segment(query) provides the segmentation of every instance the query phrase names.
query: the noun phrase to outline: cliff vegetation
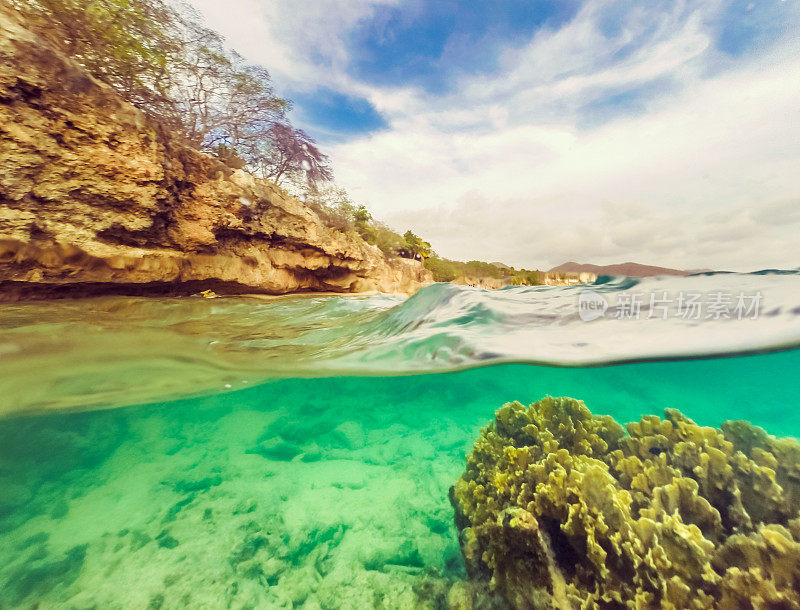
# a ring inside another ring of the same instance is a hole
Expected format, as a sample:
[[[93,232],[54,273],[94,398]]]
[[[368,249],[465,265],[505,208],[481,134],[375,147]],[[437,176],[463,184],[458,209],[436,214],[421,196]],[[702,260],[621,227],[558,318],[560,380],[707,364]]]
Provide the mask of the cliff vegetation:
[[[213,155],[229,167],[243,170],[283,188],[316,212],[325,226],[358,235],[388,255],[422,259],[428,255],[423,242],[409,231],[403,236],[373,218],[363,205],[356,204],[344,188],[335,184],[329,159],[308,134],[292,125],[289,118],[292,102],[276,95],[267,67],[250,63],[226,45],[222,35],[206,27],[191,6],[159,0],[12,0],[12,4],[30,29],[77,63],[93,77],[111,86],[125,100],[140,109],[148,118],[169,129],[172,138]]]
[[[289,103],[275,96],[266,71],[225,50],[219,36],[201,27],[192,17],[158,1],[19,0],[0,8],[0,267],[0,293],[3,299],[101,294],[180,294],[200,291],[284,293],[303,290],[412,292],[431,278],[419,262],[369,244],[355,231],[325,221],[330,206],[323,200],[313,208],[299,200],[329,184],[330,169],[323,154],[285,119]]]

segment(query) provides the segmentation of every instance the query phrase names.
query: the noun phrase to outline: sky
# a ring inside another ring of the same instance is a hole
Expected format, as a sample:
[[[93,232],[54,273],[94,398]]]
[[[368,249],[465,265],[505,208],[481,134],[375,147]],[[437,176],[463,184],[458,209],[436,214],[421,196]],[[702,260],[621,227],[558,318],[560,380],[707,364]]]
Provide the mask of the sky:
[[[747,270],[800,267],[800,0],[529,0],[190,0],[211,27],[224,35],[233,49],[270,70],[277,92],[294,102],[289,118],[315,138],[331,159],[337,182],[377,217],[402,232],[409,228],[432,243],[438,254],[452,259],[500,261],[519,267],[546,269],[569,260],[599,264],[631,261],[687,269]]]

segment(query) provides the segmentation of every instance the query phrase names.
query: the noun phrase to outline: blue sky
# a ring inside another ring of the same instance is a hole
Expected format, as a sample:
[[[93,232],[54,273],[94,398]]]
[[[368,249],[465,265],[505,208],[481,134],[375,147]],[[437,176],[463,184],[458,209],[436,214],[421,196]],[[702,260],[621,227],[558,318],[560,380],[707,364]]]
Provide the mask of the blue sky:
[[[510,47],[524,45],[537,30],[544,28],[556,29],[576,13],[578,3],[567,1],[480,0],[468,3],[447,0],[429,1],[377,6],[369,18],[360,20],[341,36],[348,49],[347,75],[372,87],[414,86],[432,95],[444,95],[457,85],[458,78],[468,74],[489,73],[498,69],[498,57]],[[296,119],[321,142],[336,141],[386,128],[387,122],[367,98],[350,95],[328,87],[320,87],[312,91],[288,89],[286,93],[296,104]],[[324,55],[318,55],[320,65],[328,63]]]
[[[350,57],[345,67],[346,76],[374,87],[415,86],[430,95],[441,96],[454,91],[460,79],[473,75],[490,74],[502,70],[499,61],[503,54],[527,44],[535,34],[543,30],[556,31],[574,18],[582,4],[570,1],[479,0],[470,2],[447,0],[422,0],[413,2],[379,6],[366,18],[359,20],[341,36]],[[743,56],[756,55],[790,34],[790,28],[798,25],[796,4],[788,1],[772,0],[757,2],[738,0],[724,5],[706,17],[707,29],[712,39],[707,55],[719,54],[710,62],[709,71],[723,70]],[[369,99],[324,86],[308,91],[306,82],[301,90],[288,89],[286,93],[296,104],[296,118],[323,143],[327,140],[337,141],[387,128],[387,121]],[[581,106],[582,120],[591,125],[620,114],[641,111],[646,100],[666,95],[677,84],[657,77],[652,80],[600,91]],[[645,45],[658,30],[658,1],[649,0],[652,22],[608,57],[598,58],[598,68],[623,61]],[[598,27],[610,40],[619,37],[626,25],[626,16],[635,10],[640,1],[608,2],[598,17]],[[321,66],[329,62],[321,53],[316,59]],[[665,7],[676,4],[670,1],[659,3]]]
[[[793,224],[771,222],[777,209],[791,217],[800,203],[799,152],[800,130],[800,0],[588,0],[584,1],[316,0],[193,0],[211,26],[223,33],[235,49],[270,69],[279,92],[295,102],[291,120],[315,137],[332,158],[337,181],[398,229],[414,228],[446,255],[458,258],[483,258],[542,268],[571,258],[603,263],[627,260],[686,267],[798,266],[791,258]],[[755,245],[751,254],[729,243],[745,233]],[[544,222],[564,229],[544,236],[534,228]]]
[[[283,94],[293,102],[293,119],[298,122],[316,139],[321,143],[339,142],[361,134],[373,132],[388,127],[388,123],[376,108],[365,98],[348,94],[326,87],[320,87],[312,91],[290,91]]]
[[[504,0],[479,0],[467,3],[450,0],[411,2],[403,5],[380,7],[370,19],[360,22],[348,35],[348,46],[354,51],[350,69],[353,76],[376,85],[408,84],[421,87],[430,93],[441,93],[451,88],[457,76],[466,72],[491,71],[497,69],[497,56],[508,46],[522,45],[540,28],[557,28],[576,13],[577,3],[568,2]]]

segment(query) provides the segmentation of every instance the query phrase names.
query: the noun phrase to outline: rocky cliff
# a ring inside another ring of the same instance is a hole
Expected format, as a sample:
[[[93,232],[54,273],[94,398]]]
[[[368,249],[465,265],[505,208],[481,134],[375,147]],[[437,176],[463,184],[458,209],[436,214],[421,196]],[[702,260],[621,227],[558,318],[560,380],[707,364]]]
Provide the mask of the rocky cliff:
[[[185,146],[67,58],[27,30],[12,11],[0,7],[0,300],[99,294],[185,294],[207,289],[228,293],[254,292],[279,294],[297,291],[410,292],[431,281],[430,273],[415,261],[385,258],[379,250],[358,238],[325,227],[314,212],[276,187],[223,164],[214,157]]]

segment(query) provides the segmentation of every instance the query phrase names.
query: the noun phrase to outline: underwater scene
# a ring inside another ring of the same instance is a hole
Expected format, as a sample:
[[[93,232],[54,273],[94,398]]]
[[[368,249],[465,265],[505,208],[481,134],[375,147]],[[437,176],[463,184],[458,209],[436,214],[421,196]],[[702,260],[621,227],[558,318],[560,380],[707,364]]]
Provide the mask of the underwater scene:
[[[116,297],[0,305],[0,608],[49,608],[787,608],[800,607],[800,444],[800,273],[795,271],[657,278],[600,277],[594,285],[512,287],[491,291],[448,284],[429,285],[407,299],[385,295],[151,299]],[[686,314],[690,293],[701,307]]]

